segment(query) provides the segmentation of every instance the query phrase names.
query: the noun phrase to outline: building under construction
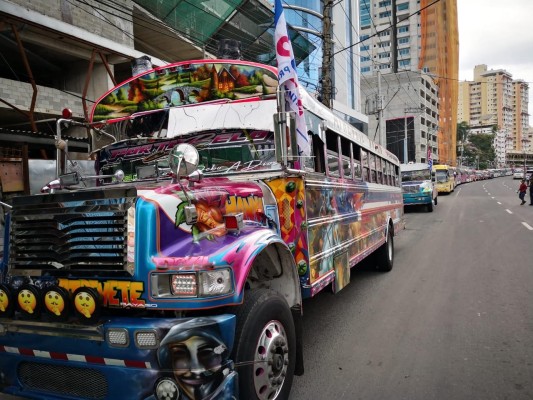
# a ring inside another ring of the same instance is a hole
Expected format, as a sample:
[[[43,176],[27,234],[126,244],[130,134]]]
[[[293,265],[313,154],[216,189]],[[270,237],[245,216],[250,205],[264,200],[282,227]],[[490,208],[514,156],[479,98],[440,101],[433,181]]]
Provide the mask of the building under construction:
[[[375,2],[360,0],[360,51],[363,95],[367,97],[367,112],[375,114],[378,118],[371,118],[369,122],[369,137],[375,132],[391,151],[403,148],[395,143],[406,138],[398,137],[399,124],[389,124],[389,120],[404,120],[406,132],[413,128],[413,135],[406,135],[408,152],[413,154],[409,161],[424,162],[430,152],[434,161],[447,164],[456,165],[456,139],[459,53],[457,7],[456,0],[412,0],[399,2],[395,0]],[[402,150],[396,150],[399,158],[404,159]],[[433,80],[436,90],[428,83],[428,79]],[[382,119],[382,127],[378,126]]]

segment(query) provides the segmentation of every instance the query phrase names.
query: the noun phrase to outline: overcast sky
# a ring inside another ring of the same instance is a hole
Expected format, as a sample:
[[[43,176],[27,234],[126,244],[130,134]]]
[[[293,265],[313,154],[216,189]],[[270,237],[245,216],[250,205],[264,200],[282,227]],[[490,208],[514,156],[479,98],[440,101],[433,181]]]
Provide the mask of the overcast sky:
[[[486,64],[489,69],[504,69],[510,73],[514,79],[522,79],[529,83],[529,111],[532,115],[533,107],[533,0],[457,0],[459,29],[459,46],[460,50],[459,65],[459,80],[473,80],[473,70],[475,65]],[[530,117],[530,125],[533,125],[533,117]]]

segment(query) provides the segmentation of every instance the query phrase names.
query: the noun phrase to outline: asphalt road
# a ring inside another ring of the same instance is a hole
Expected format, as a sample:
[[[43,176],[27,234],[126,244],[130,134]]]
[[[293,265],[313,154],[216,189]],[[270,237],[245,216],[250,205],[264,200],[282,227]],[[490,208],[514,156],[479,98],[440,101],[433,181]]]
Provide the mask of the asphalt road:
[[[415,209],[406,211],[406,229],[395,238],[395,268],[388,274],[376,273],[367,267],[352,272],[351,283],[337,295],[326,292],[304,302],[305,361],[306,373],[294,379],[291,400],[338,399],[472,400],[533,399],[533,207],[521,206],[516,191],[519,183],[508,176],[459,186],[453,194],[439,196],[438,205],[433,213]]]

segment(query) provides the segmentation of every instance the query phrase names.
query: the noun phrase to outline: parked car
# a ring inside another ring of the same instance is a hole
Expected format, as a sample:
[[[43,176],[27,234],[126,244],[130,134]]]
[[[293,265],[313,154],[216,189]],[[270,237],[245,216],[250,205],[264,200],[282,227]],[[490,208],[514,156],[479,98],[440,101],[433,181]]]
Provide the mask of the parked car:
[[[523,179],[524,177],[523,171],[515,171],[513,174],[513,179]]]

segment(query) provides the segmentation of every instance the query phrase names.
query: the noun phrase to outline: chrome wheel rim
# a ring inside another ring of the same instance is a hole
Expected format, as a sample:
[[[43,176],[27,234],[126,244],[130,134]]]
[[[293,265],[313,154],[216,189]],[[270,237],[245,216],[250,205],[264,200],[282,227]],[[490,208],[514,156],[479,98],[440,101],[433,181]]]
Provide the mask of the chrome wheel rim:
[[[276,399],[282,388],[286,376],[289,363],[289,352],[287,336],[283,325],[278,321],[273,320],[267,323],[263,329],[259,337],[255,351],[253,374],[254,384],[255,390],[258,398],[266,400]]]

